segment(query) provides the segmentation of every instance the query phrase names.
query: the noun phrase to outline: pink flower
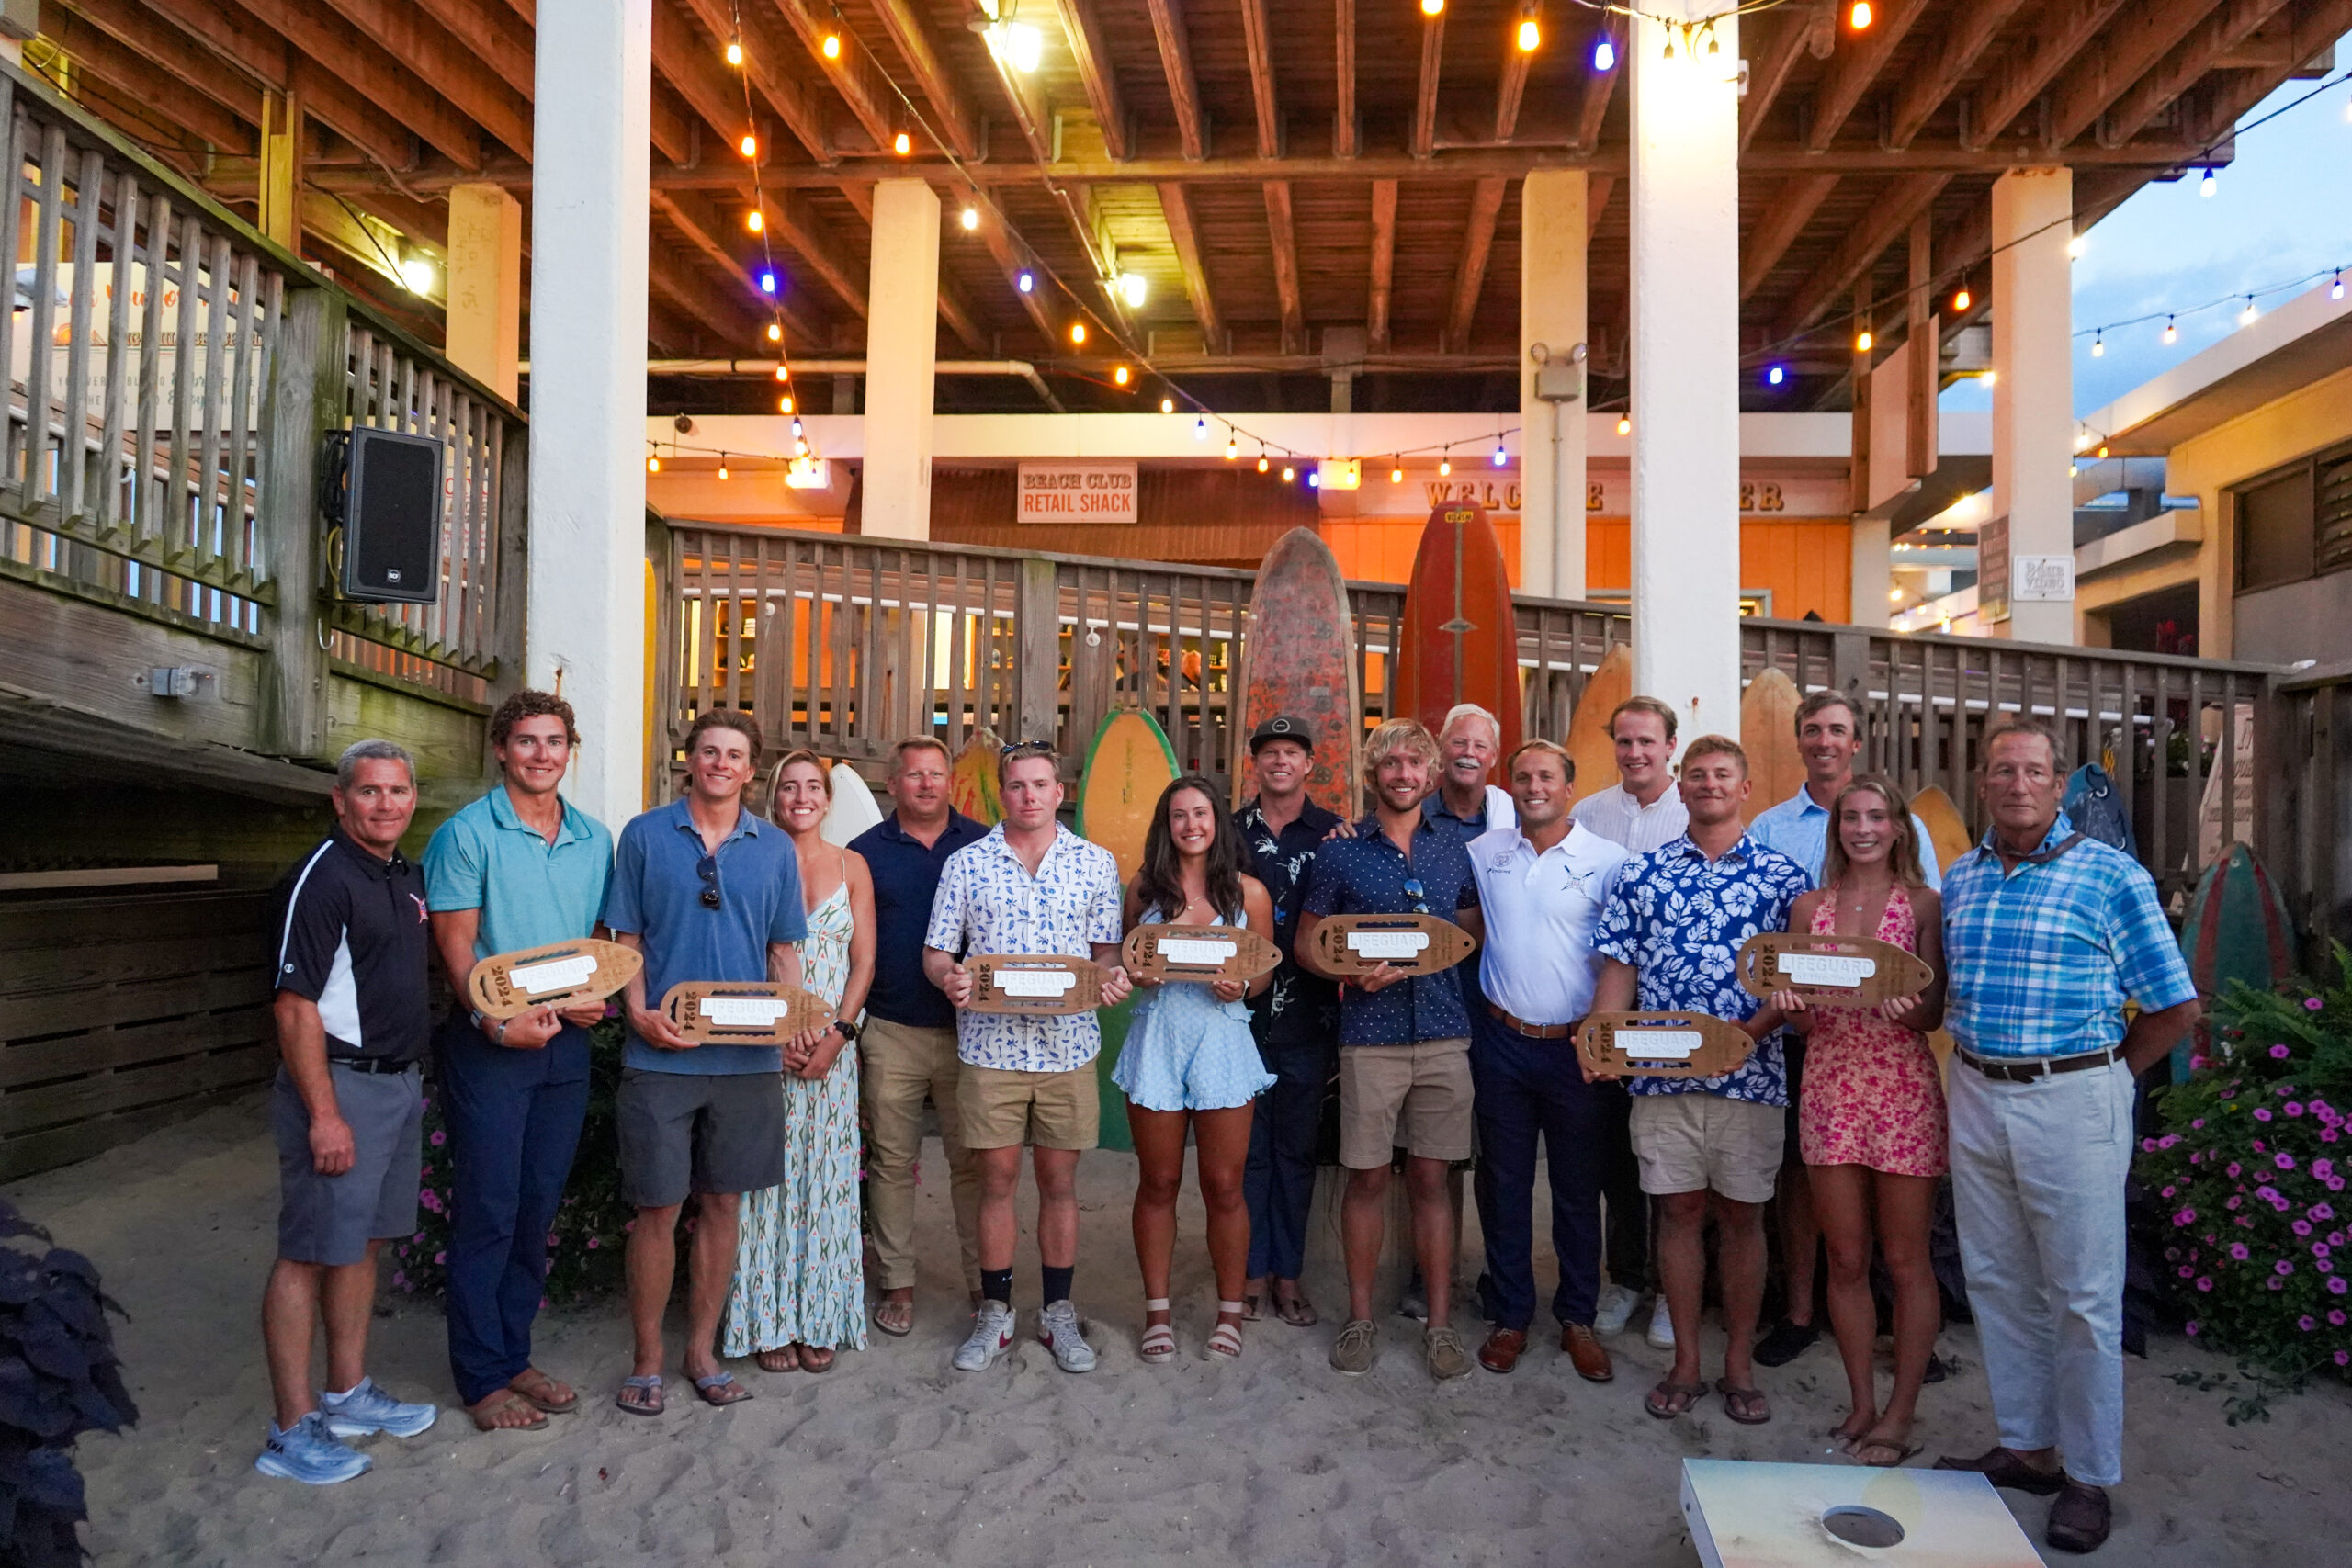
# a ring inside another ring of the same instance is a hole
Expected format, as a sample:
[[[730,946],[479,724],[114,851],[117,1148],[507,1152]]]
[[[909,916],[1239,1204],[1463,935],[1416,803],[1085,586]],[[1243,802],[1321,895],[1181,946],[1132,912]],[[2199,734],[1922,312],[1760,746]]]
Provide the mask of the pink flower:
[[[2250,1148],[2256,1153],[2267,1153],[2267,1145],[2262,1140],[2255,1139],[2250,1141]]]
[[[2143,1152],[2147,1153],[2155,1152],[2158,1146],[2154,1137],[2146,1137],[2140,1142]]]
[[[556,1247],[559,1244],[559,1235],[550,1233],[546,1239],[547,1246],[550,1248]]]
[[[2332,1220],[2335,1214],[2331,1205],[2323,1201],[2310,1207],[2307,1212],[2312,1219],[2323,1222]]]
[[[2313,1011],[2321,1010],[2324,1005],[2323,998],[2316,996],[2304,998],[2303,1006],[2306,1010]]]
[[[2197,1213],[2191,1208],[2184,1208],[2174,1216],[2175,1226],[2185,1226],[2195,1222]],[[2166,1190],[2166,1195],[2170,1196],[2170,1189]]]
[[[2283,1278],[2274,1276],[2266,1280],[2267,1289],[2274,1292],[2282,1291],[2285,1282]]]
[[[2280,1151],[2273,1156],[2273,1163],[2276,1168],[2281,1169],[2294,1169],[2296,1162],[2291,1155]]]
[[[2199,1118],[2192,1121],[2192,1130],[2200,1130],[2205,1126],[2204,1119]]]
[[[2213,1281],[2210,1276],[2200,1276],[2195,1281],[2197,1289],[2202,1292],[2211,1292],[2213,1286]]]
[[[2312,1166],[2312,1173],[2323,1180],[2334,1173],[2333,1161],[2324,1156],[2313,1159]]]
[[[2200,1327],[2198,1322],[2194,1320],[2189,1320],[2184,1324],[2185,1332],[2191,1337],[2195,1337],[2200,1333]]]
[[[2290,1056],[2290,1049],[2285,1043],[2278,1043],[2269,1048],[2269,1055],[2275,1059],[2284,1060]]]
[[[423,1230],[419,1230],[412,1238],[413,1242],[421,1243],[425,1240],[425,1234]]]
[[[434,1260],[435,1265],[446,1265],[447,1258],[447,1251],[438,1251],[435,1254]]]
[[[2304,1112],[2304,1106],[2301,1102],[2290,1101],[2281,1108],[2289,1117],[2301,1117]]]
[[[2162,1190],[2161,1196],[2169,1199],[2177,1196],[2177,1187],[2168,1184]]]
[[[430,1136],[429,1143],[437,1147],[447,1143],[447,1133],[436,1129]]]
[[[2312,1233],[2312,1227],[2308,1221],[2301,1219],[2293,1220],[2290,1227],[2298,1236],[2310,1236]]]
[[[585,1246],[589,1249],[597,1249],[600,1246],[600,1239],[593,1235],[587,1238]]]
[[[2256,1107],[2253,1112],[2254,1119],[2266,1122],[2273,1119],[2271,1111],[2266,1107]]]
[[[2177,1273],[2179,1278],[2188,1279],[2193,1277],[2196,1269],[2191,1265],[2183,1265],[2177,1269]]]
[[[2256,1189],[2255,1195],[2266,1202],[2275,1202],[2279,1196],[2275,1188],[2266,1183]]]
[[[2317,1326],[2317,1320],[2309,1314],[2304,1314],[2298,1319],[2298,1326],[2301,1331],[2308,1333],[2313,1331]]]
[[[2328,1280],[2326,1287],[2331,1294],[2343,1295],[2352,1288],[2342,1276],[2335,1276]]]
[[[2293,1270],[2293,1264],[2286,1258],[2280,1258],[2274,1263],[2274,1273],[2282,1277],[2291,1274]]]
[[[2332,1249],[2329,1245],[2324,1241],[2311,1243],[2311,1251],[2316,1258],[2325,1259],[2329,1257]]]
[[[2330,1246],[2335,1247],[2341,1247],[2345,1245],[2345,1234],[2340,1231],[2330,1232],[2327,1239]]]
[[[2339,1368],[2352,1364],[2352,1353],[2343,1349],[2337,1349],[2334,1353],[2333,1359]]]
[[[395,1286],[405,1289],[409,1282],[407,1277],[404,1272],[396,1270],[391,1279]]]
[[[2242,1175],[2242,1168],[2240,1164],[2233,1161],[2225,1168],[2225,1174],[2233,1179]]]
[[[2250,1256],[2249,1248],[2243,1243],[2233,1243],[2228,1249],[2229,1254],[2233,1259],[2240,1261],[2247,1260]]]
[[[2346,1316],[2342,1309],[2330,1309],[2327,1314],[2327,1320],[2333,1326],[2344,1326],[2346,1322]]]

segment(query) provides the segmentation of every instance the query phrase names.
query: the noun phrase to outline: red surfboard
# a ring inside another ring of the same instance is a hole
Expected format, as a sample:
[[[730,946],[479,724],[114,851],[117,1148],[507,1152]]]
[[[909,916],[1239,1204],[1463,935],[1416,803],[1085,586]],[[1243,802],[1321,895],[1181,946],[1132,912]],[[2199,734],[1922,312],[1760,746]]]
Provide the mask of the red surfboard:
[[[1433,509],[1422,535],[1403,608],[1392,716],[1416,717],[1436,734],[1451,707],[1472,702],[1496,715],[1502,732],[1500,754],[1507,757],[1522,738],[1523,701],[1521,689],[1516,624],[1504,558],[1484,508],[1474,502],[1447,502]]]
[[[1256,792],[1247,740],[1260,724],[1281,715],[1304,720],[1311,727],[1315,766],[1306,789],[1314,802],[1352,822],[1359,813],[1361,716],[1351,617],[1342,573],[1327,543],[1303,525],[1279,538],[1261,564],[1252,596],[1238,687],[1242,694],[1235,737],[1234,804],[1238,807]]]

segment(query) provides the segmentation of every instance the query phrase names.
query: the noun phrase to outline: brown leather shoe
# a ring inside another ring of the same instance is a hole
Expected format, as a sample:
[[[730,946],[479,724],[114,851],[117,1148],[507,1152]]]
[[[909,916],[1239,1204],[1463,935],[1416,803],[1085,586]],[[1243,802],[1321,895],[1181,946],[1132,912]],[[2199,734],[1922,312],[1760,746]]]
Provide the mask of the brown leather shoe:
[[[2069,1476],[2051,1510],[2046,1528],[2046,1540],[2052,1548],[2071,1552],[2086,1553],[2097,1550],[2107,1540],[2111,1526],[2111,1508],[2106,1490],[2076,1482]]]
[[[1613,1366],[1608,1350],[1602,1346],[1591,1325],[1579,1324],[1563,1324],[1560,1348],[1569,1358],[1577,1372],[1587,1381],[1604,1382],[1613,1380]]]
[[[2030,1494],[2047,1495],[2060,1492],[2066,1483],[2063,1472],[2036,1471],[2013,1450],[1998,1445],[1981,1455],[1971,1458],[1946,1456],[1939,1459],[1934,1468],[1953,1471],[1973,1471],[1984,1474],[1996,1487],[2026,1491]]]
[[[1522,1330],[1497,1327],[1490,1331],[1476,1356],[1480,1365],[1496,1373],[1508,1373],[1512,1371],[1526,1349],[1529,1337]]]

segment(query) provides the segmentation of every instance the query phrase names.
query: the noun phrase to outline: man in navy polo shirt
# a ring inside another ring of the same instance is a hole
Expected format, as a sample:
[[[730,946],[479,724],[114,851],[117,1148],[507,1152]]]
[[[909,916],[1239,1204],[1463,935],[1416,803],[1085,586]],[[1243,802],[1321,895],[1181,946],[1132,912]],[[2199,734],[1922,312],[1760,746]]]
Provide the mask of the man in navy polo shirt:
[[[1444,1379],[1466,1374],[1471,1358],[1449,1321],[1450,1277],[1457,1243],[1446,1184],[1447,1167],[1472,1153],[1472,1087],[1467,1057],[1470,1030],[1460,982],[1452,974],[1408,975],[1383,964],[1340,987],[1341,1162],[1350,1171],[1342,1217],[1351,1314],[1329,1358],[1335,1369],[1352,1375],[1370,1371],[1377,1355],[1370,1297],[1380,1252],[1392,1148],[1400,1137],[1408,1152],[1408,1170],[1416,1253],[1430,1288],[1424,1348],[1432,1375]],[[1312,935],[1325,916],[1352,914],[1436,913],[1483,937],[1478,892],[1461,833],[1426,818],[1419,808],[1434,780],[1440,751],[1426,728],[1412,720],[1389,720],[1375,730],[1367,745],[1364,767],[1376,807],[1350,838],[1335,838],[1319,849],[1295,943],[1306,967],[1336,980],[1314,957]]]
[[[862,1097],[867,1123],[866,1187],[878,1289],[874,1320],[882,1332],[903,1337],[913,1324],[916,1177],[926,1094],[937,1110],[967,1292],[977,1302],[979,1292],[977,1228],[980,1192],[977,1164],[962,1140],[956,1100],[960,1076],[955,1009],[923,974],[922,946],[946,857],[985,835],[988,829],[949,806],[951,761],[944,745],[926,736],[897,742],[888,784],[896,807],[889,817],[852,841],[871,873],[876,911],[875,972],[859,1043]]]
[[[692,1249],[684,1369],[707,1404],[722,1407],[752,1396],[718,1363],[713,1343],[737,1255],[739,1196],[784,1180],[784,1105],[780,1047],[697,1044],[681,1035],[657,1009],[671,987],[684,981],[801,983],[806,919],[797,857],[787,834],[742,807],[741,792],[757,767],[761,732],[748,713],[715,708],[697,716],[684,739],[689,782],[684,798],[635,818],[621,833],[604,918],[616,940],[643,953],[644,967],[625,990],[628,1039],[616,1113],[623,1194],[638,1212],[626,1253],[636,1362],[616,1402],[630,1415],[655,1416],[663,1410],[662,1323],[674,1276],[674,1229],[689,1191],[700,1198]]]

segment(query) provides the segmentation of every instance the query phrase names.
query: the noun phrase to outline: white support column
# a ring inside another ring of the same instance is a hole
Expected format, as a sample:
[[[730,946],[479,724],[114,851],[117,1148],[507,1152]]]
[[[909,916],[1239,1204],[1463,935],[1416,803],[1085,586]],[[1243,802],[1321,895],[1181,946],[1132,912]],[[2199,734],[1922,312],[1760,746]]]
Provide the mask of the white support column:
[[[575,802],[616,829],[642,807],[647,736],[644,506],[651,0],[566,0],[542,8],[536,46],[532,303],[527,679],[534,687],[560,690],[576,711],[584,744],[570,786]]]
[[[1713,41],[1645,16],[1635,18],[1628,51],[1632,122],[1632,571],[1635,688],[1669,703],[1679,716],[1682,740],[1706,732],[1736,736],[1739,721],[1739,525],[1737,105],[1738,24],[1731,15],[1713,22]],[[1697,17],[1710,0],[1667,0],[1658,9]]]
[[[1522,184],[1521,340],[1521,587],[1531,594],[1580,600],[1587,591],[1585,509],[1586,408],[1584,401],[1551,402],[1536,397],[1536,367],[1528,351],[1536,344],[1544,344],[1551,365],[1566,366],[1587,336],[1588,175],[1582,171],[1541,170],[1529,173]],[[1581,388],[1584,369],[1577,365],[1572,374]]]
[[[935,192],[922,179],[884,179],[875,185],[865,392],[862,531],[869,536],[918,539],[930,538],[933,430],[941,207]]]
[[[522,214],[519,202],[497,185],[475,183],[453,186],[448,193],[447,349],[450,361],[513,401],[519,390]]]
[[[2075,642],[2074,606],[2070,601],[2017,601],[2018,557],[2072,558],[2073,536],[2070,242],[2073,236],[2071,170],[2058,167],[2013,170],[1997,178],[1992,191],[1993,486],[1991,516],[2007,518],[2012,595],[2009,619],[1986,626],[1989,634],[2038,642]]]

